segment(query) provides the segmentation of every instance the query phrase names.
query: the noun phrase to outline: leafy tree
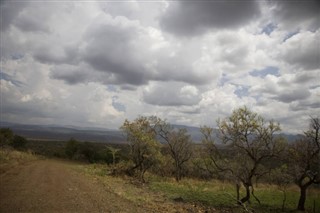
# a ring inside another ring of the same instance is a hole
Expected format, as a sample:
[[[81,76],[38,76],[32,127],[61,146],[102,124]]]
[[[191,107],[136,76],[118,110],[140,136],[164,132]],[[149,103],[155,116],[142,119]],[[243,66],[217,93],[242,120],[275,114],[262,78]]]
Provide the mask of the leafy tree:
[[[14,135],[11,145],[16,149],[21,149],[25,148],[25,147],[27,143],[27,139],[23,137],[18,135]]]
[[[67,143],[65,147],[65,154],[66,154],[68,158],[73,159],[78,151],[79,149],[79,142],[76,140],[72,138],[67,142]]]
[[[17,135],[16,136],[10,128],[1,128],[0,131],[0,146],[7,146],[5,145],[11,146],[16,149],[21,149],[25,148],[27,141],[24,137]]]
[[[319,118],[310,118],[310,127],[308,131],[304,132],[305,137],[302,139],[297,141],[290,147],[289,152],[289,158],[291,165],[291,175],[294,179],[295,184],[300,188],[300,196],[297,208],[299,210],[305,210],[305,207],[306,193],[309,186],[320,183],[320,149],[320,122]]]
[[[95,147],[92,143],[88,142],[84,142],[84,143],[79,144],[74,147],[74,149],[75,153],[73,154],[77,153],[77,152],[81,154],[89,163],[93,163],[96,162],[97,158],[98,158],[97,153],[97,151]]]
[[[170,124],[165,121],[155,117],[155,123],[153,127],[155,131],[162,141],[165,142],[169,154],[174,162],[174,172],[176,181],[180,181],[182,177],[183,170],[186,163],[191,159],[192,153],[192,142],[191,137],[188,133],[186,129],[182,128],[182,129],[175,130]]]
[[[237,197],[239,204],[243,204],[250,201],[251,194],[260,203],[259,199],[254,194],[253,180],[265,175],[267,174],[263,163],[278,155],[283,149],[283,142],[278,138],[274,137],[274,133],[281,130],[279,124],[272,121],[267,122],[260,116],[258,114],[251,111],[246,107],[243,107],[236,110],[234,110],[231,116],[218,121],[219,135],[223,144],[225,145],[224,149],[219,150],[216,146],[212,135],[213,133],[213,129],[208,127],[202,127],[201,131],[203,135],[203,141],[207,148],[209,156],[209,162],[208,167],[209,169],[212,165],[216,172],[222,173],[228,178],[233,180],[236,183]],[[242,183],[246,191],[246,195],[240,199],[239,194],[239,190]],[[232,155],[231,157],[227,155]]]
[[[129,169],[129,173],[133,172],[138,171],[138,176],[141,182],[145,182],[144,177],[145,172],[158,162],[158,157],[160,153],[160,145],[156,139],[156,133],[154,129],[154,126],[157,121],[157,117],[145,117],[141,116],[132,122],[125,120],[124,124],[119,128],[126,134],[130,147],[130,158],[133,163],[133,167]]]
[[[175,171],[175,177],[176,181],[180,181],[182,177],[183,167],[191,158],[192,154],[192,143],[190,135],[187,134],[187,130],[185,129],[180,129],[177,131],[173,131],[168,135],[167,146],[169,147],[169,151],[170,155],[174,161]]]

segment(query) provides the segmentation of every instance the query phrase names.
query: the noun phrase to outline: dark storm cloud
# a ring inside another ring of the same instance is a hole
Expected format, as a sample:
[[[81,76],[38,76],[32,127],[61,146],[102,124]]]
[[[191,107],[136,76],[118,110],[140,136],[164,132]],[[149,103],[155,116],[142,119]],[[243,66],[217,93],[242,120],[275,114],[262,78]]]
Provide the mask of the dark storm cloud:
[[[302,68],[306,70],[310,70],[319,69],[320,67],[320,56],[319,41],[320,37],[320,33],[318,33],[312,38],[311,38],[309,42],[305,41],[309,38],[305,37],[300,37],[300,39],[296,41],[295,40],[296,45],[289,46],[284,52],[282,55],[284,60],[288,63]]]
[[[165,56],[159,58],[159,62],[156,68],[159,72],[158,71],[158,75],[154,76],[154,80],[161,81],[167,81],[171,80],[184,82],[196,85],[207,84],[214,78],[209,75],[213,73],[208,73],[208,75],[201,74],[197,75],[197,72],[192,69],[192,64],[193,60],[191,60],[187,57],[185,58],[183,57],[183,53],[179,53],[179,55],[174,57],[169,57]]]
[[[291,64],[295,64],[307,70],[311,70],[318,69],[320,68],[320,52],[319,47],[315,46],[311,49],[310,47],[309,51],[297,53],[298,52],[292,53],[294,52],[289,52],[284,55],[284,59],[289,63]],[[316,45],[316,41],[314,44]]]
[[[89,77],[87,74],[86,70],[82,70],[77,67],[69,65],[63,65],[61,66],[55,66],[55,67],[51,69],[50,77],[56,79],[62,80],[66,82],[68,84],[72,85],[74,84],[87,82],[90,78]]]
[[[13,21],[20,12],[27,4],[26,2],[21,1],[17,2],[13,1],[0,1],[1,19],[1,31],[3,31],[7,30],[10,25],[11,25]]]
[[[164,47],[158,47],[154,48],[153,46],[161,44],[162,40],[160,41],[150,35],[148,30],[144,28],[137,22],[129,20],[124,17],[119,17],[113,18],[104,14],[87,29],[84,37],[85,43],[84,47],[80,52],[80,60],[92,66],[91,75],[100,75],[104,72],[104,79],[98,80],[102,82],[120,85],[145,85],[150,81],[176,81],[185,82],[193,84],[201,84],[208,83],[215,77],[213,73],[208,74],[207,68],[202,69],[200,74],[194,67],[193,64],[201,55],[201,49],[198,44],[189,44],[182,47],[175,48],[175,44],[168,44]],[[175,55],[170,55],[173,51]]]
[[[67,46],[63,47],[58,44],[54,46],[51,45],[53,44],[47,43],[49,44],[44,44],[39,47],[33,51],[33,57],[38,61],[45,64],[77,64],[79,61],[79,50],[77,47],[73,46]]]
[[[83,58],[85,62],[89,64],[94,68],[102,72],[107,72],[111,74],[109,80],[112,83],[116,84],[129,83],[135,85],[145,84],[148,77],[148,73],[143,66],[143,62],[139,58],[135,41],[139,34],[138,29],[134,26],[129,26],[119,20],[118,25],[111,23],[98,24],[90,28],[86,36],[87,44]]]
[[[39,107],[39,103],[27,103],[19,104],[15,102],[9,102],[6,98],[4,102],[1,106],[3,111],[2,116],[5,118],[11,115],[18,116],[22,116],[27,114],[28,116],[33,117],[46,117],[48,116],[47,112],[46,112]]]
[[[285,103],[289,103],[295,101],[299,101],[307,99],[311,94],[309,90],[305,89],[294,89],[296,90],[291,90],[285,91],[280,94],[276,97],[274,99]]]
[[[50,32],[50,28],[49,27],[43,19],[35,14],[29,15],[31,14],[26,14],[20,13],[20,14],[14,23],[16,27],[18,27],[20,30],[28,32],[44,32],[48,33]]]
[[[64,54],[64,52],[58,53],[54,53],[52,50],[55,48],[53,47],[51,48],[41,48],[41,50],[36,50],[33,54],[34,59],[35,59],[40,62],[46,64],[59,64],[67,62],[66,58],[67,58]]]
[[[317,71],[313,72],[307,71],[309,72],[305,72],[299,73],[297,74],[294,79],[294,83],[299,84],[307,84],[312,82],[313,81],[314,81],[319,78],[319,73]]]
[[[296,104],[290,104],[290,109],[294,111],[306,111],[306,109],[319,109],[320,107],[320,101],[313,100],[312,102],[301,101]]]
[[[300,27],[299,24],[301,23],[305,26],[303,27],[307,27],[311,30],[319,29],[320,25],[319,17],[320,11],[320,1],[316,0],[310,0],[306,1],[302,0],[292,1],[289,0],[285,1],[274,0],[269,2],[271,4],[275,4],[276,6],[275,13],[274,15],[278,18],[280,22],[283,22],[283,24],[290,28],[293,28]],[[305,23],[303,22],[307,21],[310,23]]]
[[[167,10],[160,20],[160,24],[163,29],[178,36],[192,36],[201,34],[211,29],[235,28],[245,24],[260,14],[259,2],[253,0],[241,1],[228,0],[224,1],[186,1],[170,2],[169,8]]]

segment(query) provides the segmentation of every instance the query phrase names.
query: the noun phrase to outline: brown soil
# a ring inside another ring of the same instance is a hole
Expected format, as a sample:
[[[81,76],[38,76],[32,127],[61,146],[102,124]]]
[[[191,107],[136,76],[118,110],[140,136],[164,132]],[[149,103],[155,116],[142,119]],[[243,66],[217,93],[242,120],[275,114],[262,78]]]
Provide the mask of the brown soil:
[[[125,199],[107,189],[103,184],[96,179],[88,177],[71,169],[68,163],[56,160],[37,160],[23,165],[17,166],[0,175],[0,212],[144,212],[144,209]]]
[[[160,212],[164,213],[173,212],[171,213],[186,212],[194,213],[209,212],[222,212],[212,208],[205,208],[191,203],[177,202],[171,201],[159,194],[151,192],[144,187],[140,188],[133,185],[128,186],[127,183],[118,183],[114,180],[87,174],[74,169],[80,165],[65,161],[49,159],[30,161],[26,163],[2,165],[2,169],[0,175],[0,213],[25,212],[39,212],[43,213],[58,212],[105,212],[120,213],[125,212],[136,213],[152,212],[156,213]],[[134,202],[122,195],[134,187],[134,192],[132,192],[139,202]]]

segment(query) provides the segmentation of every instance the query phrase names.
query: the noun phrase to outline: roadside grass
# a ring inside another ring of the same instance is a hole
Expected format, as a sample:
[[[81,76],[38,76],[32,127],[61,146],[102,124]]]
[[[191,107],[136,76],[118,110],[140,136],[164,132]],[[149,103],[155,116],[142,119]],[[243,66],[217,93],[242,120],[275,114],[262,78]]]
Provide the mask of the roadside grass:
[[[39,159],[39,156],[36,155],[30,151],[22,152],[24,151],[19,151],[9,148],[0,148],[0,174],[4,173],[12,167],[27,163],[31,161],[33,161]]]
[[[111,174],[111,168],[104,164],[93,164],[89,165],[76,165],[76,169],[88,175],[98,179],[109,189],[120,196],[121,196],[140,205],[147,203],[154,202],[153,197],[151,197],[149,192],[150,191],[146,190],[147,186],[146,184],[142,184],[138,182],[134,181],[134,179],[128,177],[120,176],[122,177],[109,175]],[[152,193],[155,194],[157,193]]]
[[[235,186],[231,183],[214,180],[208,181],[185,178],[180,182],[176,182],[174,178],[161,177],[150,174],[146,174],[147,184],[142,184],[129,177],[121,176],[110,176],[111,168],[104,164],[92,164],[90,165],[77,165],[76,169],[88,175],[98,179],[109,189],[120,196],[125,198],[140,206],[142,206],[153,211],[164,212],[179,208],[179,206],[187,204],[191,206],[199,206],[203,209],[216,209],[212,212],[220,211],[225,212],[244,212],[244,207],[239,207],[236,203],[236,193]],[[281,212],[283,196],[283,192],[278,189],[276,185],[260,184],[255,187],[255,194],[261,202],[261,205],[251,196],[251,203],[245,207],[256,212]],[[320,212],[320,189],[310,188],[308,192],[306,203],[306,212]],[[295,212],[299,196],[299,191],[297,187],[293,185],[288,188],[286,193],[287,197],[285,205],[285,212]],[[240,197],[246,195],[243,187],[240,191]],[[185,212],[182,208],[181,212]]]
[[[148,187],[148,184],[142,184],[129,177],[121,176],[122,177],[110,175],[112,168],[104,164],[92,164],[90,165],[78,165],[74,167],[74,169],[89,176],[102,182],[105,187],[112,192],[130,201],[136,205],[142,207],[147,210],[150,210],[150,212],[173,212],[180,208],[180,212],[186,212],[181,209],[182,207],[178,205],[165,196],[163,193],[151,191]]]
[[[0,148],[0,162],[1,164],[8,163],[18,163],[31,161],[36,160],[39,158],[38,156],[29,151],[26,152],[14,150],[9,148]]]
[[[118,195],[138,205],[150,210],[150,212],[187,212],[193,208],[204,210],[203,212],[214,212],[218,211],[229,212],[244,212],[243,208],[236,205],[236,199],[235,186],[231,183],[214,180],[207,181],[185,178],[180,182],[176,182],[174,178],[161,177],[150,174],[146,174],[147,184],[142,184],[132,178],[124,176],[111,176],[112,168],[105,164],[84,164],[74,163],[69,165],[76,170],[100,181],[108,189]],[[255,212],[282,212],[281,209],[283,197],[283,192],[278,189],[276,185],[263,184],[259,184],[255,188],[255,195],[262,201],[260,206],[252,196],[251,203],[247,207]],[[15,166],[21,165],[42,158],[28,150],[24,152],[6,148],[0,148],[0,175]],[[305,207],[307,212],[320,212],[320,188],[310,187],[308,191]],[[287,188],[286,195],[285,212],[295,212],[299,196],[299,190],[296,186],[292,185]],[[245,195],[243,187],[240,192],[240,197]]]
[[[162,192],[171,199],[174,199],[179,197],[186,202],[198,202],[206,205],[218,207],[236,207],[236,190],[232,183],[226,183],[216,180],[208,181],[189,179],[184,179],[180,182],[177,183],[173,178],[167,178],[163,179],[155,177],[150,180],[150,188],[154,191],[158,191]],[[261,205],[251,196],[251,203],[248,207],[253,209],[257,212],[281,212],[283,196],[283,192],[278,189],[277,186],[266,184],[259,184],[255,189],[255,194],[261,202]],[[305,204],[306,212],[320,212],[320,190],[313,188],[308,191],[307,199]],[[290,186],[287,190],[286,194],[285,211],[288,212],[293,212],[296,208],[299,197],[299,192],[298,188],[294,186]],[[240,197],[245,195],[244,189],[240,189]]]
[[[229,184],[223,183],[216,181],[209,181],[211,182],[203,181],[199,181],[191,179],[184,179],[180,182],[176,182],[173,178],[166,178],[161,180],[161,179],[157,177],[155,178],[150,178],[150,188],[154,191],[159,191],[164,193],[171,199],[175,199],[180,198],[187,202],[196,202],[201,203],[207,205],[224,207],[228,207],[234,203],[235,203],[234,193],[235,191],[233,187]]]

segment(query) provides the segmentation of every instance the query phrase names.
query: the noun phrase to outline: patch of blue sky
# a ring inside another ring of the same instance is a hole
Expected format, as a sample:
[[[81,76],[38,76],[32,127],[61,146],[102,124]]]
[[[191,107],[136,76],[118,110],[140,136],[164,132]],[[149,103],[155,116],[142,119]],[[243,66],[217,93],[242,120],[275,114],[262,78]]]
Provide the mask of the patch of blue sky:
[[[287,33],[283,39],[283,43],[284,42],[289,39],[295,35],[299,33],[299,29],[298,31],[295,31]]]
[[[24,83],[18,80],[15,80],[11,75],[4,73],[1,69],[0,72],[0,79],[3,80],[8,81],[15,85],[15,86],[20,87],[26,84],[24,84]]]
[[[249,86],[246,86],[240,85],[238,86],[237,87],[237,88],[234,93],[235,94],[240,98],[244,97],[248,97],[249,95]]]
[[[217,85],[221,86],[225,86],[223,85],[228,81],[230,80],[228,79],[226,74],[224,73],[223,73],[221,78],[220,79],[219,84]]]
[[[126,112],[126,108],[125,105],[117,101],[118,100],[118,96],[113,96],[112,99],[112,106],[117,110],[121,112]]]
[[[117,88],[113,85],[107,85],[107,90],[111,92],[116,92],[117,90]]]
[[[261,32],[263,34],[264,33],[268,35],[270,35],[277,27],[275,24],[271,23],[270,23],[264,27]]]
[[[19,53],[15,53],[11,55],[11,59],[14,60],[18,60],[23,58],[25,56],[23,54]]]
[[[320,85],[316,85],[308,87],[311,89],[315,89],[319,87],[320,87]]]
[[[256,77],[260,77],[262,78],[268,75],[280,76],[279,69],[279,68],[272,66],[268,66],[263,69],[259,70],[254,70],[249,73],[252,76]]]

